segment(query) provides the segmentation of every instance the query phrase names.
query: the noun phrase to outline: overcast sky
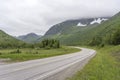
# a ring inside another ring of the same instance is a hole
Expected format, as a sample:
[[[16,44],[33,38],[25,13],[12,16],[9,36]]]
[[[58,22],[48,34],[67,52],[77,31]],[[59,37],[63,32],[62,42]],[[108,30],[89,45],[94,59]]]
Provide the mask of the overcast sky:
[[[4,30],[6,32],[11,35],[16,36],[29,33],[31,32],[35,32],[35,33],[43,35],[51,26],[62,21],[70,19],[84,18],[89,17],[100,17],[111,16],[115,14],[120,11],[120,0],[0,0],[0,29]]]

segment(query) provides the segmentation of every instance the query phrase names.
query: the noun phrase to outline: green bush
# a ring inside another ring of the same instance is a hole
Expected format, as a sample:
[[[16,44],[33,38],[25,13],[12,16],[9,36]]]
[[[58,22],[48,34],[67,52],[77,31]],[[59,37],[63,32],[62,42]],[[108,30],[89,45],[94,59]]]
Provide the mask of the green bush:
[[[1,55],[2,55],[1,51],[0,54]]]
[[[17,54],[22,53],[18,48],[17,50],[10,52],[12,54]]]

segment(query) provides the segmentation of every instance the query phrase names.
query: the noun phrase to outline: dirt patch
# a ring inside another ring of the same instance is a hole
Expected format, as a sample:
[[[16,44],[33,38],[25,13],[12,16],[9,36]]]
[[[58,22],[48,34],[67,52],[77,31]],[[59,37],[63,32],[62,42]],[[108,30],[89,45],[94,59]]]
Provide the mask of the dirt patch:
[[[8,64],[8,62],[12,59],[8,58],[6,59],[0,59],[0,65]]]

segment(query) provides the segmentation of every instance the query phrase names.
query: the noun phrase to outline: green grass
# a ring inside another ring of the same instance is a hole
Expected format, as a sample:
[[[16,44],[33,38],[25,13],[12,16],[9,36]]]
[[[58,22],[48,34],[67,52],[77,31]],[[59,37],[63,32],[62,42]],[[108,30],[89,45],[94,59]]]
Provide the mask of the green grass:
[[[0,58],[10,58],[12,62],[13,61],[23,61],[35,59],[45,58],[48,57],[61,55],[68,54],[79,51],[81,50],[79,49],[68,47],[62,47],[58,49],[51,49],[47,50],[45,49],[18,49],[22,52],[20,53],[13,53],[18,50],[16,49],[10,49],[0,50]]]
[[[84,69],[75,74],[71,79],[67,79],[70,80],[120,80],[120,46],[106,46],[106,47],[99,49],[97,47],[96,51],[97,49],[97,54],[84,68]]]

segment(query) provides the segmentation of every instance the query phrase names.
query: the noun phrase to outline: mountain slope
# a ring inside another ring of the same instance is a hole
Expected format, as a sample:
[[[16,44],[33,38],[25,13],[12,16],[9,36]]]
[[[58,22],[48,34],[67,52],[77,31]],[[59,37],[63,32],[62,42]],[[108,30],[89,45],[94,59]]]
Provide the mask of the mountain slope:
[[[33,43],[38,39],[41,37],[41,36],[34,33],[29,33],[29,34],[16,37],[18,38],[18,39],[28,43]]]
[[[56,38],[60,40],[62,44],[71,45],[77,45],[88,44],[89,40],[93,38],[95,35],[92,31],[94,31],[94,28],[98,26],[99,24],[103,24],[108,18],[95,18],[97,19],[92,18],[90,19],[86,19],[74,20],[66,21],[62,23],[56,25],[50,28],[51,29],[47,31],[49,32],[45,32],[47,33],[40,39],[49,38]],[[83,26],[78,26],[79,24],[80,22],[82,25]]]
[[[0,48],[6,48],[19,47],[23,44],[25,43],[21,41],[16,39],[13,37],[5,33],[4,31],[0,30]]]
[[[66,30],[74,26],[82,27],[87,26],[89,26],[95,24],[99,24],[103,22],[104,21],[108,20],[108,17],[102,17],[100,18],[90,18],[86,19],[88,18],[84,19],[70,20],[65,21],[61,23],[57,24],[53,26],[46,32],[45,36],[50,35],[52,35],[65,32],[65,30]]]
[[[94,38],[92,40],[94,41],[95,38],[97,39],[98,38],[101,39],[100,43],[103,43],[103,44],[111,44],[112,38],[115,33],[117,31],[118,33],[120,33],[120,12],[114,16],[111,19],[100,25],[98,25],[99,26],[94,28],[94,31],[92,31],[93,32],[93,34],[96,34],[96,36],[94,36]],[[118,31],[119,31],[119,32]],[[119,36],[119,35],[118,35]]]

